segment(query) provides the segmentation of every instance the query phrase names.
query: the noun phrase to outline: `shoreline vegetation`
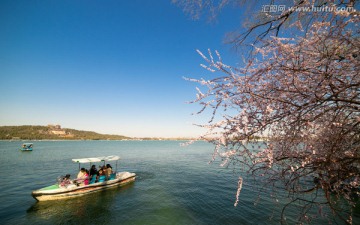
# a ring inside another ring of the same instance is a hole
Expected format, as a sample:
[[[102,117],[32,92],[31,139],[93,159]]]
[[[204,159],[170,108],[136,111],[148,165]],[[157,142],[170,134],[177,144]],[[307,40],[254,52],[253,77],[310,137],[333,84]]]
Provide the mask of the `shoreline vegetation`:
[[[75,140],[123,140],[121,141],[130,140],[193,140],[193,138],[185,138],[181,137],[175,138],[145,137],[129,137],[121,135],[100,134],[92,131],[86,131],[67,128],[63,128],[59,125],[38,126],[36,125],[22,125],[20,126],[0,126],[0,140],[18,141],[25,140]]]

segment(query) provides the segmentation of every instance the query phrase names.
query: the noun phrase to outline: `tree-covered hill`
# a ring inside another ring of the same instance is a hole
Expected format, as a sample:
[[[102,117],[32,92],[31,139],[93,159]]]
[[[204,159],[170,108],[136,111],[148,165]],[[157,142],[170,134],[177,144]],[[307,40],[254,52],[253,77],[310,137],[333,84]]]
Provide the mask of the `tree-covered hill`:
[[[83,131],[72,129],[65,128],[61,128],[59,125],[55,126],[50,125],[48,126],[35,126],[26,125],[22,126],[0,126],[0,139],[5,140],[15,139],[30,140],[54,139],[59,140],[113,140],[132,139],[125,136],[118,135],[114,135],[100,134],[95,132],[89,131]]]

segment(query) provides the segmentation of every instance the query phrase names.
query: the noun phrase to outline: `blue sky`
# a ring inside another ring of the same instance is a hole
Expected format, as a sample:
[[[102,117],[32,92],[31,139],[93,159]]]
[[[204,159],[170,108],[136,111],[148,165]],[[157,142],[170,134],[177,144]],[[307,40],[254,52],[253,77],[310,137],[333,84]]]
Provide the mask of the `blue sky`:
[[[197,105],[190,105],[185,102],[195,99],[196,84],[186,81],[181,77],[210,78],[209,74],[198,65],[204,61],[194,50],[199,49],[205,52],[208,48],[219,50],[225,59],[234,60],[238,56],[230,50],[231,46],[223,44],[225,33],[239,28],[240,17],[234,9],[221,14],[216,23],[209,23],[205,20],[193,21],[169,0],[148,1],[86,0],[51,0],[47,1],[23,0],[1,0],[0,6],[0,125],[36,125],[59,124],[63,127],[112,134],[120,134],[133,137],[193,137],[205,131],[191,124],[204,122],[210,119],[203,116],[191,116],[201,107]]]

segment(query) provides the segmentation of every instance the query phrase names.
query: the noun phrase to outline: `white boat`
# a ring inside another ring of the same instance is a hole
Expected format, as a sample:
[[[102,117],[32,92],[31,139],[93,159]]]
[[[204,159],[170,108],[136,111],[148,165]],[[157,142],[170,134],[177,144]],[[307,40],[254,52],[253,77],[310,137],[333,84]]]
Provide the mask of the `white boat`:
[[[32,151],[33,149],[33,143],[23,143],[22,147],[19,149],[22,151]]]
[[[60,182],[34,191],[32,192],[32,196],[39,201],[46,201],[53,200],[66,199],[81,196],[103,190],[115,187],[122,186],[135,181],[136,174],[128,172],[115,172],[110,176],[108,180],[98,182],[94,183],[90,182],[90,184],[78,186],[73,183],[66,185],[61,185]],[[118,156],[109,156],[105,157],[88,158],[76,159],[72,159],[73,162],[79,163],[79,169],[81,163],[90,163],[90,168],[93,163],[100,162],[104,163],[108,161],[116,161],[116,168],[117,166],[117,161],[121,158]]]

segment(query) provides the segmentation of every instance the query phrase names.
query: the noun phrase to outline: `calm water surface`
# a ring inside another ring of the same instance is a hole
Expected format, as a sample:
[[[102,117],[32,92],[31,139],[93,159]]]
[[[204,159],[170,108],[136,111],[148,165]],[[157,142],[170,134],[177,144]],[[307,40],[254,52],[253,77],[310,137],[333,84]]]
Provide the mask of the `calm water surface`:
[[[264,197],[258,204],[254,205],[257,195],[250,184],[244,183],[238,207],[233,206],[235,198],[238,175],[233,174],[232,170],[219,167],[217,163],[208,165],[212,151],[212,146],[202,141],[186,147],[179,147],[181,142],[175,141],[44,141],[34,142],[34,152],[22,152],[18,150],[22,142],[14,142],[0,141],[0,161],[2,168],[0,175],[1,185],[0,224],[153,224],[279,224],[281,205],[275,203],[272,199]],[[55,183],[58,176],[68,173],[75,177],[78,171],[78,164],[71,162],[72,158],[94,157],[108,155],[118,155],[122,158],[118,166],[118,171],[128,171],[137,173],[137,180],[129,185],[72,199],[46,202],[37,202],[31,195],[31,191]],[[289,217],[288,224],[294,224],[293,220]]]

